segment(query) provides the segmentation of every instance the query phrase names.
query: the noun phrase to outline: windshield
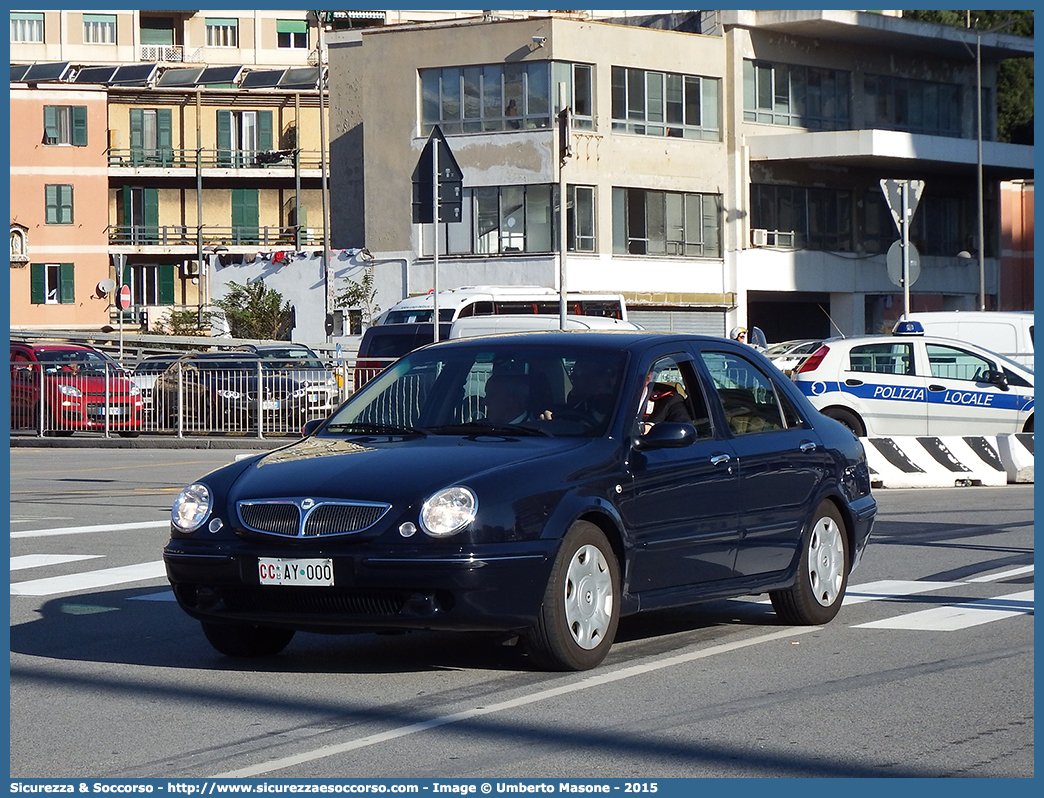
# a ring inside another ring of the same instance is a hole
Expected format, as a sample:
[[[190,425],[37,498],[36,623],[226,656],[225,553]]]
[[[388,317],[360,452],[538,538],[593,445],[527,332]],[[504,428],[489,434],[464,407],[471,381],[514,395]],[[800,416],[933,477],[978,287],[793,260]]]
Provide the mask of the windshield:
[[[267,369],[318,370],[323,370],[324,366],[314,355],[307,351],[288,348],[268,350],[259,353],[263,367]]]
[[[93,374],[104,375],[106,371],[122,374],[124,373],[117,363],[97,352],[81,350],[38,350],[36,354],[38,360],[43,364],[45,373],[55,373],[65,371],[83,374]]]
[[[504,343],[489,345],[417,351],[397,362],[358,392],[329,422],[324,431],[332,434],[364,432],[402,431],[426,434],[500,434],[599,437],[605,434],[614,414],[624,372],[624,353],[614,350],[573,350],[562,347],[521,347]]]

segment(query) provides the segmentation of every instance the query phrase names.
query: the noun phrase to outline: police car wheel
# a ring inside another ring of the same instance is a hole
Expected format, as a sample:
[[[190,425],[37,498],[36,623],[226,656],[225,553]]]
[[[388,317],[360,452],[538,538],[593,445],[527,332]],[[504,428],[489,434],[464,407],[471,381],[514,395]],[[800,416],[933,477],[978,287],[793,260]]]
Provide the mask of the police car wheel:
[[[823,415],[838,421],[848,428],[858,437],[866,437],[866,428],[859,416],[853,412],[844,408],[828,408],[823,411]]]
[[[801,556],[794,584],[789,589],[770,592],[771,602],[778,616],[786,623],[796,625],[817,625],[827,623],[836,615],[842,604],[847,585],[850,560],[846,527],[838,509],[830,500],[824,500],[817,509],[803,539]]]

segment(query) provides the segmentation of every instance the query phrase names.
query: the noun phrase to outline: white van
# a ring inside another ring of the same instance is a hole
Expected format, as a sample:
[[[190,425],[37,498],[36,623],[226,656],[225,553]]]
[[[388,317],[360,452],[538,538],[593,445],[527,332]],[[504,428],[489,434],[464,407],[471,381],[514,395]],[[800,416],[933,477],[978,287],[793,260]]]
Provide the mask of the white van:
[[[540,286],[498,286],[487,285],[461,287],[438,292],[440,322],[453,322],[460,318],[475,316],[516,315],[558,315],[560,311],[559,293],[553,289]],[[625,301],[621,295],[606,293],[567,292],[567,314],[610,318],[627,320]],[[431,323],[435,297],[430,293],[404,299],[377,317],[374,324]]]
[[[459,319],[450,326],[449,338],[465,338],[502,333],[560,329],[561,316],[557,315],[504,315],[500,316],[474,316]],[[619,319],[589,316],[567,315],[565,321],[565,329],[608,330],[617,329],[634,331],[643,329],[640,325]]]
[[[942,311],[906,314],[902,319],[920,322],[927,335],[955,339],[971,343],[1012,360],[1032,370],[1034,361],[1034,313],[1029,311]]]

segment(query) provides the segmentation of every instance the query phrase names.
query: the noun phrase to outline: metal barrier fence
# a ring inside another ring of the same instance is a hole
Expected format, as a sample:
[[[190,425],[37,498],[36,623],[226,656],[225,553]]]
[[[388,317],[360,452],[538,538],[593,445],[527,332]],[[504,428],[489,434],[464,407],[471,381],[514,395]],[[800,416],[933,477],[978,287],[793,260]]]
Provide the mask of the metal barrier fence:
[[[66,361],[49,363],[11,362],[11,430],[31,430],[40,436],[67,436],[82,431],[133,438],[143,433],[188,436],[223,434],[250,436],[297,436],[307,421],[328,416],[343,400],[385,366],[368,360],[365,370],[347,364],[327,371],[274,367],[264,362],[202,360],[177,362],[160,373],[128,373],[112,363]]]

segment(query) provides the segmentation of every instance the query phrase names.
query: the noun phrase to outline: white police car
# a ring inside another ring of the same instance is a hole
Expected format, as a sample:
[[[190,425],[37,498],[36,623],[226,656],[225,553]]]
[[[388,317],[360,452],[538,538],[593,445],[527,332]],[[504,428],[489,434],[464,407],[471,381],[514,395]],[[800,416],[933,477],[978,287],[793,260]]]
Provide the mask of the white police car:
[[[994,435],[1033,431],[1034,402],[1033,372],[999,355],[962,341],[924,336],[920,322],[898,322],[892,335],[828,339],[800,368],[793,379],[815,407],[824,414],[843,423],[860,436],[929,435]]]

